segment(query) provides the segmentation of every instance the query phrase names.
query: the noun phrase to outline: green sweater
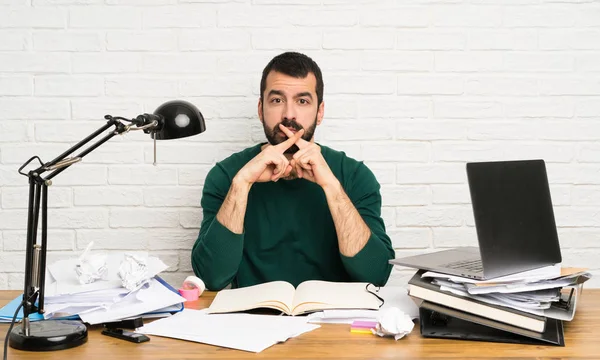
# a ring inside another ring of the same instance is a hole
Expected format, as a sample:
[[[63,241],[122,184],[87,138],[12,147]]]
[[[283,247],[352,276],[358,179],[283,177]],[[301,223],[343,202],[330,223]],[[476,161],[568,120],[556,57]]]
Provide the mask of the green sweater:
[[[235,234],[216,220],[216,216],[228,192],[233,178],[242,167],[260,152],[262,143],[234,154],[216,164],[207,175],[201,202],[203,217],[199,234],[192,250],[192,264],[195,274],[204,281],[208,289],[219,290],[231,283],[234,288],[243,287],[276,280],[289,281],[294,287],[306,280],[319,280],[343,282],[369,282],[379,286],[386,283],[392,268],[388,261],[394,257],[394,251],[380,215],[381,205],[380,186],[372,172],[364,164],[326,146],[321,146],[323,156],[354,205],[371,231],[371,236],[362,250],[353,257],[346,257],[339,252],[337,235],[324,192],[320,186],[305,179],[281,180],[275,182],[255,183],[250,189],[242,234]]]

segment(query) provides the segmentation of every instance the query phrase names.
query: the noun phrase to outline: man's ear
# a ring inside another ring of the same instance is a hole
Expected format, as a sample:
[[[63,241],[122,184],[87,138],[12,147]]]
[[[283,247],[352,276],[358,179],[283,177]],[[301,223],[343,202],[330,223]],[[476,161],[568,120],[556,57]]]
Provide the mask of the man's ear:
[[[261,122],[261,123],[265,122],[263,120],[263,113],[262,100],[260,97],[258,101],[258,106],[257,111],[259,119]]]
[[[317,125],[320,125],[323,119],[324,113],[324,101],[322,101],[318,108],[317,117]]]

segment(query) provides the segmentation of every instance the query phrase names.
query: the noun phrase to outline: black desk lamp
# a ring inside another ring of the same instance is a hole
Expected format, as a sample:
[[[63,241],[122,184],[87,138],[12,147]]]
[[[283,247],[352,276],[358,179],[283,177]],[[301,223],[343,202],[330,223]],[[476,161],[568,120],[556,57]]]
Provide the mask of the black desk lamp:
[[[23,318],[22,325],[10,330],[9,343],[11,347],[22,350],[35,351],[45,351],[65,349],[81,345],[87,341],[87,328],[81,321],[65,320],[44,320],[30,323],[28,316],[33,313],[44,313],[44,298],[47,240],[47,191],[54,177],[114,136],[132,130],[141,130],[151,135],[154,140],[154,164],[156,164],[156,140],[175,139],[194,135],[204,132],[206,128],[203,116],[193,104],[183,101],[170,101],[157,108],[153,114],[143,114],[131,119],[106,115],[107,123],[99,129],[48,163],[43,163],[38,156],[34,156],[19,168],[19,173],[29,178],[28,218],[24,289],[23,300],[17,311],[23,306]],[[116,126],[113,130],[74,157],[67,157],[112,126]],[[36,243],[40,206],[42,211],[41,244]],[[38,160],[40,167],[27,173],[21,171],[34,160]],[[51,171],[47,176],[41,176],[45,171]]]

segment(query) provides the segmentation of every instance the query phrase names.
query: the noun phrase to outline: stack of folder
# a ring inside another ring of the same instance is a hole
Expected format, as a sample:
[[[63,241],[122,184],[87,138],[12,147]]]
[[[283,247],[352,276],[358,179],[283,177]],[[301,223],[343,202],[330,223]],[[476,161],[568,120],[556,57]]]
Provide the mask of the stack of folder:
[[[563,268],[557,276],[543,279],[525,277],[507,282],[476,281],[453,276],[419,270],[409,282],[409,295],[416,301],[419,308],[421,336],[427,337],[532,344],[540,344],[564,346],[563,321],[571,321],[574,317],[577,303],[583,284],[592,276],[583,269]]]

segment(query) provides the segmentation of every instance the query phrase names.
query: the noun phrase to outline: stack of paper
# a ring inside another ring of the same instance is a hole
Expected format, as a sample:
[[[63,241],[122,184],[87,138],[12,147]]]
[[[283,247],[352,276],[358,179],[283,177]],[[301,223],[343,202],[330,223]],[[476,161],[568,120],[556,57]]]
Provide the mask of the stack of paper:
[[[507,307],[535,315],[569,321],[573,319],[576,310],[577,296],[581,289],[581,285],[590,278],[591,274],[584,269],[576,268],[560,268],[560,264],[554,266],[485,281],[481,281],[432,272],[424,272],[422,278],[433,278],[432,283],[439,286],[440,290],[493,305]],[[562,301],[570,301],[569,306],[556,306]],[[572,288],[574,296],[570,293]],[[567,298],[572,295],[571,299]]]
[[[107,257],[107,279],[100,280],[87,284],[80,284],[75,269],[78,259],[71,259],[58,261],[50,265],[47,270],[44,303],[44,319],[80,317],[84,322],[95,324],[112,321],[134,316],[164,314],[165,316],[183,309],[182,303],[187,301],[157,275],[169,267],[158,258],[141,253],[137,253],[147,259],[146,275],[151,279],[131,291],[122,286],[122,282],[118,275],[119,266],[125,256],[121,254],[112,254]],[[11,303],[19,304],[22,296],[20,296],[0,311],[0,322],[12,320],[12,316],[17,307]],[[30,316],[30,321],[42,320],[42,316],[36,313]],[[17,319],[22,319],[22,310]],[[10,320],[7,315],[10,311]]]
[[[376,321],[379,314],[388,309],[395,308],[406,314],[412,319],[418,318],[419,313],[419,309],[409,296],[405,287],[388,285],[377,289],[377,294],[385,301],[379,310],[363,310],[359,309],[327,310],[313,313],[308,315],[308,322],[313,323],[324,323],[347,324],[351,324],[355,321]]]
[[[207,314],[206,310],[200,310],[184,309],[182,312],[168,318],[157,320],[136,330],[141,333],[191,341],[229,348],[253,352],[260,352],[273,345],[306,332],[311,331],[319,327],[318,325],[307,324],[307,317],[299,317],[243,314]]]
[[[331,310],[326,310],[309,314],[307,317],[309,323],[322,323],[345,324],[351,324],[355,321],[373,321],[377,319],[378,310],[340,310],[335,309]]]

